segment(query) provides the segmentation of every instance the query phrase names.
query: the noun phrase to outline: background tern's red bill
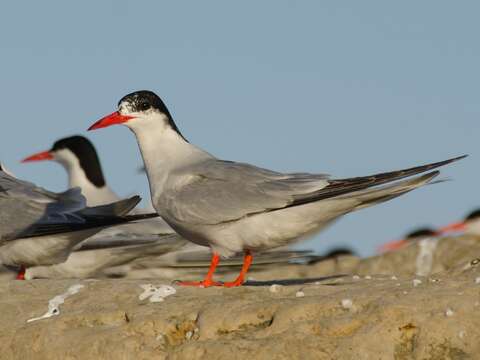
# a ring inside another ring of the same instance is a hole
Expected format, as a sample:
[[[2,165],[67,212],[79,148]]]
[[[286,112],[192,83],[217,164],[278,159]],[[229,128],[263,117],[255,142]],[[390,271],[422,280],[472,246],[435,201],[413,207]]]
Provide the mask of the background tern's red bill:
[[[43,151],[30,156],[22,160],[22,162],[42,161],[45,160],[52,160],[53,158],[53,156],[50,151]]]

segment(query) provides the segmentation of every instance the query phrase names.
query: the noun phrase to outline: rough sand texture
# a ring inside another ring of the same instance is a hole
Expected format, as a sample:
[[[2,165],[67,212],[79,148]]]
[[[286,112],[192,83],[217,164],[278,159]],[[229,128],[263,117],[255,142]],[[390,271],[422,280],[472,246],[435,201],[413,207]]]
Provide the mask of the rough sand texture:
[[[479,240],[470,243],[454,242],[444,256],[449,259],[435,262],[441,271],[426,277],[401,272],[402,266],[393,274],[376,263],[392,256],[390,264],[403,257],[406,269],[416,257],[413,248],[407,248],[397,253],[364,260],[345,259],[356,271],[363,267],[368,274],[327,277],[320,281],[298,285],[270,286],[278,280],[269,282],[251,281],[249,286],[232,289],[211,288],[207,289],[177,288],[177,292],[159,303],[139,299],[144,284],[169,284],[169,281],[128,279],[104,280],[70,280],[0,281],[1,324],[0,329],[0,359],[265,359],[480,359],[480,265]],[[322,276],[326,263],[299,265],[278,270],[278,276],[269,279],[288,279],[295,284],[301,272],[309,277]],[[40,316],[46,312],[49,300],[65,292],[74,284],[85,285],[79,292],[66,298],[58,316],[27,323],[28,319]],[[327,266],[342,267],[341,260]],[[274,275],[274,269],[258,275]],[[469,249],[460,256],[462,246]],[[376,275],[372,269],[379,269]],[[442,251],[440,243],[437,250]]]

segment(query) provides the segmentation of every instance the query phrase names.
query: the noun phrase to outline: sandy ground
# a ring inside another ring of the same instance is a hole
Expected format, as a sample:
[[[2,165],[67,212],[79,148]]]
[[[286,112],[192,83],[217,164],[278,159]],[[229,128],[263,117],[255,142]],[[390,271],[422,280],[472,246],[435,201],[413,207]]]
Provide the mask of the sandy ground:
[[[0,281],[0,359],[318,359],[480,359],[480,238],[459,237],[440,240],[427,254],[424,245],[414,244],[397,252],[367,259],[348,257],[305,265],[292,265],[258,269],[251,274],[253,278],[244,287],[231,289],[215,288],[202,289],[173,287],[177,292],[156,303],[154,297],[141,296],[149,286],[171,285],[171,276],[161,277],[161,268],[143,273],[156,279],[41,280],[16,281],[5,278]],[[51,300],[59,302],[56,315],[44,319],[27,322],[46,313]],[[184,276],[197,276],[196,272],[183,272]],[[140,269],[132,277],[141,277]]]

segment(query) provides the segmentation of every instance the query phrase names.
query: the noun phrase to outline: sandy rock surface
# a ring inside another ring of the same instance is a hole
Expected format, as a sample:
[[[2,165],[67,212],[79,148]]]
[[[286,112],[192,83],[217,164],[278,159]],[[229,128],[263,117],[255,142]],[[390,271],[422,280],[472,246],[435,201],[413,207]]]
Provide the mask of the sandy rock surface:
[[[480,240],[458,238],[437,245],[431,274],[424,276],[415,275],[418,245],[413,245],[398,252],[363,260],[350,257],[307,265],[284,266],[280,269],[265,269],[253,273],[255,278],[244,287],[231,289],[215,288],[202,289],[173,287],[176,293],[168,288],[164,299],[154,299],[144,292],[171,283],[165,279],[146,280],[135,279],[0,281],[0,359],[300,359],[480,359],[480,259]],[[61,297],[56,314],[48,318],[26,322],[47,313],[49,301],[58,301]]]

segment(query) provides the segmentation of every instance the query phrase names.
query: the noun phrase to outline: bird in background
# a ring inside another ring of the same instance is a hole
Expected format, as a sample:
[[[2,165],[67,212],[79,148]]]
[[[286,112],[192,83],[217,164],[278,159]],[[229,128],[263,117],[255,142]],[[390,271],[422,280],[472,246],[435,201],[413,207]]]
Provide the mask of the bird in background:
[[[475,209],[468,214],[462,221],[454,222],[441,228],[440,231],[444,234],[450,234],[459,232],[463,232],[467,235],[476,236],[480,236],[480,209]]]
[[[39,152],[27,157],[22,160],[23,163],[43,161],[54,161],[60,164],[66,170],[68,177],[68,188],[72,188],[76,187],[80,188],[87,201],[88,206],[102,205],[106,203],[121,200],[121,198],[110,188],[106,182],[100,161],[96,151],[92,143],[86,138],[80,135],[76,135],[60,139],[54,143],[50,150]]]
[[[402,239],[388,242],[382,245],[378,248],[378,252],[383,253],[383,252],[399,250],[403,248],[410,243],[414,241],[420,240],[425,237],[434,237],[436,238],[457,233],[462,233],[473,236],[480,236],[480,209],[476,209],[469,213],[462,221],[454,222],[445,226],[440,227],[437,229],[427,227],[418,229],[408,234]]]
[[[399,250],[403,248],[409,244],[419,241],[425,238],[439,237],[442,233],[441,232],[429,227],[422,227],[411,232],[406,235],[403,239],[391,241],[386,243],[382,245],[378,248],[378,252],[381,253]]]
[[[54,193],[38,187],[31,183],[15,178],[0,169],[0,262],[7,267],[19,269],[17,279],[24,279],[26,267],[57,264],[65,261],[76,246],[89,237],[109,226],[125,223],[131,221],[157,216],[157,214],[135,215],[125,215],[139,203],[140,197],[136,196],[109,204],[95,207],[87,207],[85,199],[78,188],[74,188],[62,193]]]
[[[211,266],[204,280],[195,282],[180,282],[180,285],[233,287],[242,285],[253,258],[252,253],[286,245],[319,231],[347,213],[387,201],[428,183],[438,175],[438,171],[429,172],[423,175],[413,176],[465,158],[464,156],[417,167],[367,176],[342,179],[331,179],[323,174],[295,173],[281,173],[243,163],[221,160],[187,141],[177,126],[163,101],[152,91],[137,91],[125,96],[119,101],[117,110],[94,123],[88,130],[97,129],[117,124],[124,124],[135,134],[144,162],[149,182],[153,206],[164,220],[180,235],[197,244],[210,247],[212,251]],[[234,281],[222,283],[213,280],[213,275],[221,257],[227,257],[244,250],[244,262],[239,275]]]
[[[27,163],[43,161],[53,161],[58,163],[63,167],[67,174],[68,180],[68,188],[78,187],[86,198],[88,206],[102,205],[114,201],[118,201],[123,199],[115,193],[107,183],[104,174],[99,157],[95,148],[91,141],[84,136],[74,135],[57,140],[53,145],[50,150],[42,151],[34,154],[23,159],[21,163]],[[116,234],[122,233],[127,234],[131,237],[135,234],[157,234],[162,235],[175,233],[160,217],[143,221],[137,224],[129,224],[123,227],[118,227],[107,230],[110,235],[113,231]],[[147,210],[135,208],[131,211],[134,214],[151,213],[151,210]]]

